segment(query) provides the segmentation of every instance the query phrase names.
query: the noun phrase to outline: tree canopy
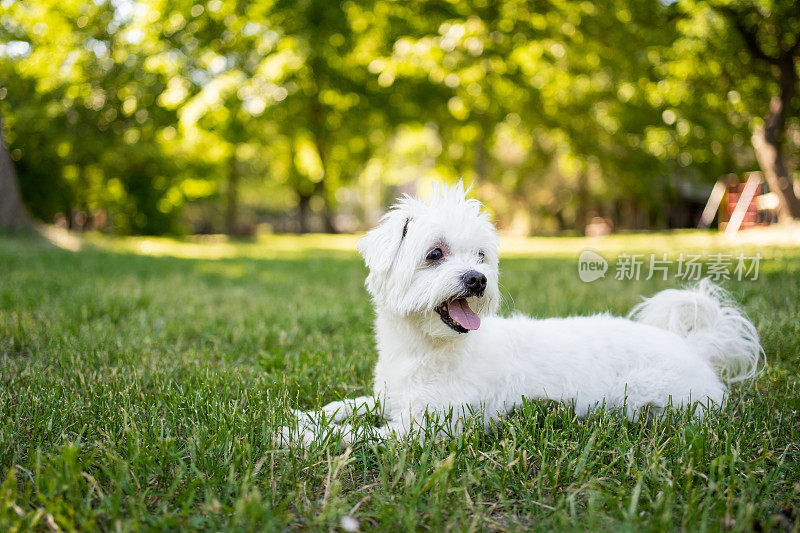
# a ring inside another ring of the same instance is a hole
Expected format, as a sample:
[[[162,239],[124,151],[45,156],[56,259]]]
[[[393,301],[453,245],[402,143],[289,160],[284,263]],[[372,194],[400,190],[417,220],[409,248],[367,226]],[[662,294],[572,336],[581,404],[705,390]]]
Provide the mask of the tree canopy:
[[[673,207],[688,194],[697,200],[719,176],[761,169],[781,199],[783,216],[800,217],[795,189],[800,141],[797,94],[800,17],[798,3],[789,1],[521,0],[464,3],[444,0],[376,1],[126,0],[41,0],[30,2],[1,1],[0,10],[0,101],[9,151],[28,210],[39,219],[126,233],[211,232],[247,233],[264,221],[278,230],[344,230],[369,222],[396,187],[412,180],[465,178],[489,204],[501,225],[521,231],[581,230],[591,216],[609,216],[623,227],[658,227],[676,223]]]

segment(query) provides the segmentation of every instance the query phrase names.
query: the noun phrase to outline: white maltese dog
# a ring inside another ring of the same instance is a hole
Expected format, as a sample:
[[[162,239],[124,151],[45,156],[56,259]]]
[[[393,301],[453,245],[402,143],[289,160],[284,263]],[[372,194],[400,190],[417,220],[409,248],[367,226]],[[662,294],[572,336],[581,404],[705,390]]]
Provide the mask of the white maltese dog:
[[[645,408],[657,413],[668,406],[683,407],[700,404],[695,416],[702,416],[703,410],[722,405],[728,383],[756,377],[762,351],[755,327],[720,288],[705,280],[689,290],[665,290],[637,305],[628,318],[601,315],[537,320],[518,314],[508,318],[498,316],[498,240],[494,226],[479,201],[467,198],[462,182],[452,187],[438,186],[428,201],[404,196],[357,245],[369,269],[366,285],[376,309],[375,329],[379,356],[374,373],[374,396],[334,402],[315,412],[296,411],[298,426],[281,430],[283,442],[299,439],[308,443],[333,430],[347,443],[355,439],[354,427],[341,422],[351,415],[377,411],[388,423],[371,431],[374,437],[402,436],[425,425],[426,414],[450,417],[452,429],[461,429],[462,416],[452,420],[452,413],[481,412],[485,424],[506,415],[525,399],[541,398],[573,403],[577,414],[584,417],[594,406],[623,409],[632,420]]]

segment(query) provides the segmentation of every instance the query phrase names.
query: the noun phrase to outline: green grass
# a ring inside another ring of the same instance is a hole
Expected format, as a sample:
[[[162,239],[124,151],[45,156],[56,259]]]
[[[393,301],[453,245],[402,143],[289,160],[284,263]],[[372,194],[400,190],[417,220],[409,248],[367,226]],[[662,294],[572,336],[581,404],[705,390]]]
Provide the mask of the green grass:
[[[206,530],[337,529],[343,516],[354,516],[365,530],[662,530],[799,530],[800,514],[800,245],[765,246],[759,280],[727,283],[758,326],[770,366],[752,387],[737,388],[723,414],[692,425],[675,414],[648,424],[629,423],[616,414],[600,413],[577,420],[566,407],[533,400],[487,435],[475,424],[455,440],[417,443],[360,444],[346,451],[331,445],[308,450],[278,448],[275,429],[287,423],[289,407],[310,408],[332,400],[369,392],[376,354],[371,337],[372,312],[363,285],[365,271],[348,237],[271,237],[254,244],[176,242],[160,239],[113,239],[93,235],[79,252],[64,251],[41,240],[0,236],[0,529],[199,529]],[[674,280],[626,282],[605,279],[586,285],[577,279],[576,256],[586,242],[579,239],[537,239],[506,248],[502,268],[503,313],[515,308],[538,317],[629,310],[641,294],[677,284]],[[614,237],[590,244],[603,253],[631,249],[657,252],[707,248],[737,252],[739,248],[697,233],[675,235]]]

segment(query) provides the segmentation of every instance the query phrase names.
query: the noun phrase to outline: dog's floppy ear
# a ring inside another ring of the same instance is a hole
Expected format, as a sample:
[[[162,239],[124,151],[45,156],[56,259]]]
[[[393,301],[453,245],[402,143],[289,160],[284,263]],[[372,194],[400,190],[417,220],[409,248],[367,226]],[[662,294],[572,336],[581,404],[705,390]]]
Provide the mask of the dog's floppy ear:
[[[388,273],[407,234],[410,218],[406,210],[397,205],[382,217],[378,225],[358,241],[357,248],[364,259],[371,274],[384,274]]]

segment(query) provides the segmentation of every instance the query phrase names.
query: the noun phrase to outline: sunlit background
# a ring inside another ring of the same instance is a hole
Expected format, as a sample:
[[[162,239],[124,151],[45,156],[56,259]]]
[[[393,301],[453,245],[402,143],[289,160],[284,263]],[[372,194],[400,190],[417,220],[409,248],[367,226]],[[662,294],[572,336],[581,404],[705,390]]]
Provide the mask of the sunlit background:
[[[757,1],[560,0],[476,2],[433,0],[389,1],[57,0],[1,1],[0,6],[0,101],[6,142],[24,204],[35,218],[66,228],[129,234],[228,234],[240,236],[287,232],[354,232],[370,226],[396,194],[425,190],[430,181],[464,179],[490,209],[503,233],[515,235],[566,233],[594,235],[623,230],[708,226],[725,228],[742,196],[747,197],[737,228],[799,218],[797,58],[800,54],[800,8],[793,0]]]

